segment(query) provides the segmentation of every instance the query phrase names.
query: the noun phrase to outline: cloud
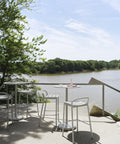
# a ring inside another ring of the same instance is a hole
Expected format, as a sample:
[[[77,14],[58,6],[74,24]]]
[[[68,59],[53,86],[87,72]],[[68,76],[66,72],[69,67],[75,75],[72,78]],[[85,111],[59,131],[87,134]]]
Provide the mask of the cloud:
[[[79,23],[72,21],[74,22],[71,22],[67,24],[66,23],[66,27],[70,28],[71,29],[76,30],[78,32],[84,33],[88,33],[89,31],[85,24],[81,23]]]
[[[88,10],[84,9],[80,8],[82,9],[78,9],[72,12],[75,14],[83,16],[83,15],[86,16],[90,16],[91,15],[91,11],[87,9]]]
[[[113,59],[113,53],[114,51],[116,57],[119,57],[118,51],[119,44],[117,45],[114,40],[112,36],[104,30],[100,28],[95,27],[76,21],[72,19],[68,20],[65,25],[62,26],[62,28],[53,27],[44,23],[41,22],[35,19],[28,19],[30,27],[31,27],[30,31],[25,34],[28,35],[32,38],[33,36],[37,36],[43,34],[46,40],[47,37],[48,41],[43,45],[40,46],[47,51],[44,55],[47,59],[52,59],[57,57],[65,59],[78,60],[98,59],[99,60],[108,60]]]
[[[111,6],[116,10],[119,12],[120,12],[120,0],[101,0],[106,3],[107,3]]]
[[[70,33],[66,31],[62,31],[51,27],[52,26],[47,25],[44,23],[42,23],[35,19],[28,19],[30,30],[24,34],[27,36],[29,36],[30,39],[32,39],[32,37],[41,35],[42,33],[44,36],[46,40],[47,37],[48,41],[43,45],[41,45],[41,48],[44,48],[46,50],[46,54],[45,52],[44,57],[47,57],[48,59],[62,56],[64,57],[65,56],[66,58],[66,53],[71,53],[73,51],[76,44],[76,43],[73,37]]]
[[[96,46],[96,44],[97,42],[99,46],[101,42],[103,46],[112,45],[111,35],[102,29],[93,27],[89,25],[83,23],[77,22],[73,20],[72,21],[70,20],[66,25],[66,27],[70,28],[70,29],[75,31],[90,43],[91,43],[91,44]]]

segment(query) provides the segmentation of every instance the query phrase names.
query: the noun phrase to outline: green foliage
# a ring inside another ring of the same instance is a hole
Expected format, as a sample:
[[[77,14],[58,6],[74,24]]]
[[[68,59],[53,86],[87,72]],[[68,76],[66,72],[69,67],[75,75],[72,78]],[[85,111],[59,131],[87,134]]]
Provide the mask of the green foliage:
[[[61,73],[66,72],[64,73],[74,72],[91,71],[98,71],[106,69],[111,69],[120,68],[120,60],[113,60],[109,62],[103,61],[92,60],[84,61],[78,60],[74,61],[68,60],[57,58],[53,59],[52,59],[42,63],[43,62],[39,63],[41,62],[34,63],[36,64],[32,67],[31,68],[32,72],[36,74],[45,73]]]
[[[120,63],[118,63],[118,67],[120,70]]]
[[[2,85],[4,81],[5,76],[7,76],[14,73],[29,73],[30,71],[30,66],[34,64],[35,61],[41,59],[41,57],[44,53],[45,51],[39,47],[40,45],[45,43],[48,40],[43,40],[43,35],[39,36],[40,37],[33,38],[31,42],[28,42],[28,37],[27,39],[24,35],[24,32],[26,29],[25,25],[27,24],[26,17],[26,16],[21,14],[21,10],[25,8],[29,9],[30,4],[34,1],[32,0],[4,0],[0,1],[0,69],[2,73],[1,84]]]

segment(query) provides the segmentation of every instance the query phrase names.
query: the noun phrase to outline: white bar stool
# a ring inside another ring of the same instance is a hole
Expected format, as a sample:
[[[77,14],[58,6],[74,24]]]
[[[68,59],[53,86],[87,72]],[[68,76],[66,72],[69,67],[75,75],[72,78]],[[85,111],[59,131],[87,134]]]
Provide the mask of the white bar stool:
[[[73,144],[75,143],[74,136],[74,129],[73,120],[74,122],[73,117],[74,117],[73,113],[73,109],[76,108],[76,114],[77,118],[76,119],[77,131],[78,133],[78,108],[81,107],[86,106],[87,108],[89,121],[91,136],[92,136],[91,139],[93,136],[92,129],[90,116],[89,113],[89,104],[88,106],[89,98],[87,97],[81,97],[83,98],[79,98],[72,100],[74,101],[66,101],[64,102],[63,113],[63,125],[62,132],[62,136],[64,136],[65,122],[64,118],[65,120],[65,110],[66,106],[70,106],[71,108],[71,112],[72,126],[72,140]]]
[[[59,95],[49,95],[47,91],[45,90],[41,91],[44,92],[42,94],[43,98],[42,109],[41,107],[40,121],[41,121],[42,116],[43,118],[44,120],[47,105],[47,100],[55,100],[55,125],[57,126],[59,119]]]
[[[7,126],[8,128],[9,120],[9,112],[10,114],[9,109],[9,102],[11,99],[11,105],[12,107],[12,96],[5,92],[0,92],[0,101],[4,101],[2,100],[8,101],[6,103],[7,117]],[[13,115],[13,111],[11,107],[11,120],[12,120]]]
[[[37,91],[38,90],[34,91],[31,89],[27,90],[23,90],[19,89],[18,91],[19,95],[19,108],[20,106],[21,101],[20,103],[21,99],[21,96],[26,95],[26,105],[27,109],[26,107],[27,112],[26,113],[26,117],[28,117],[28,112],[29,114],[28,110],[29,104],[28,97],[34,95],[36,96],[37,108],[37,112],[39,117],[39,113],[38,100],[37,95]]]

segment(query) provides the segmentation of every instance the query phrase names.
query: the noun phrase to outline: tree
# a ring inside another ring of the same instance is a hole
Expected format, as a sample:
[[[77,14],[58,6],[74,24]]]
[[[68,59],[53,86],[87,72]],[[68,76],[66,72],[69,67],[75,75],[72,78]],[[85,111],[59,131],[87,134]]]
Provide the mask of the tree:
[[[28,73],[29,69],[27,69],[27,65],[29,64],[33,64],[38,58],[38,55],[40,59],[41,57],[45,51],[44,50],[39,48],[40,45],[45,43],[48,40],[43,40],[43,35],[39,36],[41,37],[33,38],[31,42],[28,42],[28,38],[25,38],[24,33],[26,29],[26,23],[27,25],[26,16],[21,14],[21,10],[25,8],[27,8],[29,9],[31,3],[33,3],[33,0],[1,0],[0,3],[0,69],[2,73],[1,83],[0,85],[2,85],[5,79],[5,77],[14,73],[19,73],[24,71],[24,72]]]
[[[118,67],[120,70],[120,63],[118,63]]]
[[[56,73],[56,68],[55,61],[51,60],[50,60],[46,63],[47,65],[47,72],[50,73]]]

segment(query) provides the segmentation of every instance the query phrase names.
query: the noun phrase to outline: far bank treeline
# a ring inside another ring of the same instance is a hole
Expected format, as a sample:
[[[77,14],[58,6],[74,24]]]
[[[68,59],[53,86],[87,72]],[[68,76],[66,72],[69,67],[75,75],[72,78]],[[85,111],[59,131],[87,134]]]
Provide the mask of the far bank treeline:
[[[33,64],[35,65],[30,66],[30,69],[32,73],[36,74],[40,74],[49,73],[47,74],[62,73],[77,72],[90,71],[96,71],[108,69],[120,69],[120,60],[113,60],[108,62],[104,61],[90,60],[85,61],[79,60],[74,61],[70,60],[61,59],[59,58],[54,58],[56,59],[51,59],[45,62],[37,62]]]

